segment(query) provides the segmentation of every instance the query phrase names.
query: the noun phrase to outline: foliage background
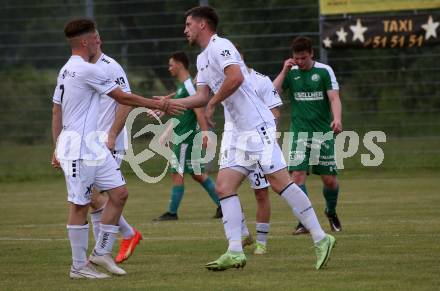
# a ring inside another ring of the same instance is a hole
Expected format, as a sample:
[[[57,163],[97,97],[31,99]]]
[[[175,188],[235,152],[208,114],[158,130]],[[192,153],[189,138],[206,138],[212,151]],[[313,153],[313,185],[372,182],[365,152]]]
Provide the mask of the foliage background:
[[[53,174],[47,166],[52,149],[50,128],[52,97],[58,71],[69,56],[69,50],[63,36],[63,26],[72,17],[85,15],[91,6],[103,40],[103,51],[118,60],[126,70],[133,91],[148,96],[167,93],[174,89],[174,83],[167,70],[168,56],[175,50],[187,51],[193,64],[199,50],[189,46],[183,36],[184,22],[184,12],[200,2],[189,0],[131,0],[123,1],[103,0],[65,1],[42,0],[38,4],[32,1],[4,2],[0,14],[0,91],[0,137],[0,179],[15,177],[22,179]],[[440,69],[438,65],[439,45],[416,49],[332,50],[327,52],[328,63],[333,67],[341,87],[344,129],[357,131],[362,139],[365,132],[375,130],[385,131],[388,142],[383,146],[385,153],[384,168],[394,169],[409,168],[435,168],[439,167],[440,139]],[[274,79],[281,68],[284,59],[290,56],[289,47],[294,35],[305,35],[314,39],[316,59],[322,59],[319,41],[319,14],[318,1],[301,0],[291,1],[287,0],[253,1],[212,0],[208,3],[216,8],[221,18],[219,34],[226,36],[242,47],[247,64]],[[289,122],[289,102],[286,97],[280,127],[281,132],[287,130]],[[348,161],[348,169],[358,169],[362,167],[357,156]],[[222,108],[216,111],[217,128],[222,128]],[[440,11],[429,11],[437,21]],[[413,10],[398,13],[414,13]],[[194,64],[190,71],[195,73]]]

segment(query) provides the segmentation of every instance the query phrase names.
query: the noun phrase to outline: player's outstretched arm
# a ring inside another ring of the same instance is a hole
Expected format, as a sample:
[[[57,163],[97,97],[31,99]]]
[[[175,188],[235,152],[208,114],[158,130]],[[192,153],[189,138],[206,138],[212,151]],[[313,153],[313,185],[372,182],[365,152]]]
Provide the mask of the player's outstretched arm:
[[[170,100],[174,103],[182,104],[183,105],[187,108],[196,108],[203,107],[208,103],[209,99],[209,87],[206,85],[198,85],[195,94],[191,96],[184,98]]]
[[[332,121],[330,126],[335,134],[341,133],[343,129],[342,126],[342,107],[339,95],[339,90],[328,90],[327,93],[330,103],[333,117],[333,121]]]
[[[164,112],[156,109],[157,110],[152,110],[147,113],[150,118],[162,118],[165,114]],[[153,99],[159,100],[164,99],[171,99],[174,95],[175,97],[176,92],[173,92],[169,94],[164,96],[153,96]]]
[[[282,85],[285,78],[290,69],[295,65],[295,61],[291,58],[290,58],[286,60],[285,60],[281,71],[275,79],[274,78],[273,84],[276,90],[280,93],[282,92]]]
[[[160,100],[148,99],[138,95],[124,92],[118,87],[113,90],[107,94],[109,96],[116,100],[118,103],[131,106],[141,107],[145,107],[151,109],[157,109],[171,115],[177,115],[182,113],[186,108],[185,106],[179,103],[173,102],[170,100],[165,98]]]

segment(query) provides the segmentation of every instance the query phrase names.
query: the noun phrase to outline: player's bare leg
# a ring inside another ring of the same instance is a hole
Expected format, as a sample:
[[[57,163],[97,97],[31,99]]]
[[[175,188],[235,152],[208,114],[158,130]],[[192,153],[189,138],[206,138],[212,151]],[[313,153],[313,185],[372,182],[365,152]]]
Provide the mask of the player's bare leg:
[[[199,175],[195,174],[191,175],[192,178],[199,183],[201,183],[208,178],[208,175],[204,173]]]
[[[265,254],[267,250],[267,235],[269,231],[270,226],[271,204],[270,204],[268,188],[261,189],[255,189],[254,191],[257,203],[256,220],[256,247],[253,254]]]
[[[323,190],[323,194],[326,202],[326,206],[325,213],[329,221],[330,227],[332,231],[337,232],[342,231],[342,226],[338,217],[336,213],[336,209],[339,191],[339,186],[337,178],[335,175],[321,175],[321,179],[324,185]]]
[[[107,191],[108,195],[108,200],[105,206],[101,217],[101,221],[99,237],[92,254],[90,257],[90,261],[105,268],[111,273],[119,275],[126,275],[125,271],[117,266],[113,260],[111,253],[116,236],[119,231],[119,227],[118,224],[123,208],[128,197],[128,192],[125,185]]]
[[[308,195],[307,189],[306,186],[307,172],[305,171],[291,171],[291,176],[295,184],[298,185],[305,194]],[[292,234],[295,235],[308,234],[309,232],[305,226],[300,222],[299,221],[295,229]]]
[[[219,196],[223,214],[223,222],[225,233],[229,243],[227,252],[218,259],[206,264],[206,269],[219,271],[234,268],[244,267],[246,263],[246,258],[243,251],[241,240],[242,209],[241,207],[239,198],[237,194],[237,190],[243,180],[246,176],[242,173],[230,168],[226,168],[219,171],[216,182],[216,192]]]
[[[256,199],[257,204],[256,219],[257,222],[268,223],[270,222],[271,208],[271,204],[270,204],[268,188],[264,188],[262,189],[255,189],[254,191]]]
[[[274,191],[280,194],[280,195],[288,204],[291,207],[292,211],[297,218],[310,232],[315,245],[317,258],[316,269],[319,269],[325,265],[335,244],[335,240],[333,236],[326,234],[322,229],[320,225],[310,201],[307,196],[296,184],[292,182],[287,170],[285,168],[270,174],[265,174]]]
[[[87,215],[89,207],[89,205],[80,205],[69,202],[68,222],[68,225],[85,225],[87,221]]]
[[[307,176],[307,172],[305,171],[292,171],[291,174],[291,176],[296,185],[302,185],[306,183]]]

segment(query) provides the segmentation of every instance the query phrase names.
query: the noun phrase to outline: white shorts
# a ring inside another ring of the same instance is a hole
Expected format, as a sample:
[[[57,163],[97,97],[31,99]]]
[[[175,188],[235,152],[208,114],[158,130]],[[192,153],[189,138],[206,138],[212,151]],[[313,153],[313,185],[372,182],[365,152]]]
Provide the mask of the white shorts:
[[[287,165],[282,152],[275,138],[275,128],[267,128],[260,125],[258,128],[258,133],[259,139],[255,139],[250,143],[248,143],[250,149],[248,150],[244,145],[237,146],[234,139],[222,140],[222,143],[220,157],[220,169],[230,168],[239,172],[246,176],[259,170],[260,170],[262,174],[270,174],[287,167]],[[228,142],[233,140],[234,142]]]
[[[265,176],[259,167],[258,167],[253,171],[251,171],[249,175],[247,177],[248,179],[252,189],[262,189],[266,188],[270,186],[270,184]]]
[[[111,152],[113,157],[119,166],[121,166],[123,158],[124,157],[126,153],[125,150],[116,150]]]
[[[68,197],[68,201],[74,204],[81,205],[86,205],[90,203],[92,194],[92,188],[94,186],[103,191],[110,190],[125,185],[125,180],[121,172],[118,164],[113,157],[109,154],[104,161],[91,161],[79,160],[69,161],[65,160],[60,162],[64,173],[67,187]]]

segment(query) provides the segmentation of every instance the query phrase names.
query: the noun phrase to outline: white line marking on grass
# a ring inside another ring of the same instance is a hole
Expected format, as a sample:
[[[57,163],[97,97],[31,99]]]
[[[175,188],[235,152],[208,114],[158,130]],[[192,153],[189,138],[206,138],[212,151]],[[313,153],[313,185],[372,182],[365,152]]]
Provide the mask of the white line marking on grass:
[[[189,221],[157,222],[151,222],[133,223],[134,225],[141,226],[161,226],[184,225],[221,225],[221,220],[214,220],[212,221]],[[417,224],[435,223],[438,221],[434,219],[388,219],[379,221],[382,223]],[[30,228],[49,227],[65,227],[66,224],[55,223],[57,224],[4,224],[0,226],[2,227]],[[359,220],[353,223],[345,223],[345,225],[352,226],[368,224],[373,224],[378,219],[373,219],[367,220]],[[292,225],[293,228],[297,221],[291,220],[293,221],[274,221],[270,223],[273,225]],[[250,224],[255,224],[255,221],[246,221]]]
[[[22,238],[4,237],[0,237],[0,241],[66,241],[69,239],[65,238]]]
[[[424,234],[338,234],[337,237],[340,238],[371,238],[404,237],[424,237],[435,238],[440,237],[440,234],[431,233],[433,234],[422,235]],[[165,237],[144,237],[143,239],[147,241],[199,241],[222,240],[227,240],[223,237],[219,237],[213,236],[208,237],[204,236],[174,236],[170,237],[169,236]],[[0,237],[0,241],[64,241],[68,241],[68,238],[24,238],[4,237]],[[285,235],[269,235],[268,239],[284,239],[288,238],[297,239],[292,234],[287,234]],[[306,238],[309,236],[304,236],[302,237]]]

